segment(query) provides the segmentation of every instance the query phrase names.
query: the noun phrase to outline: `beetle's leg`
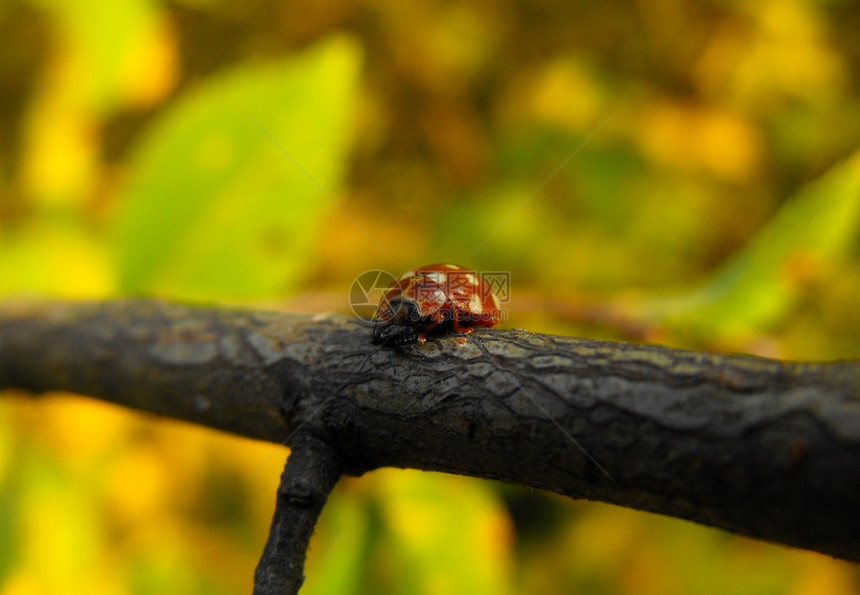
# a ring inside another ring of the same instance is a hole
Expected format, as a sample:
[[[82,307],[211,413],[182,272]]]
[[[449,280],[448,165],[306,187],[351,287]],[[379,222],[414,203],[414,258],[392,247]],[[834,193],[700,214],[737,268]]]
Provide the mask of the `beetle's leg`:
[[[465,334],[470,333],[474,330],[471,326],[461,326],[460,318],[457,314],[459,310],[452,308],[452,328],[457,332]]]

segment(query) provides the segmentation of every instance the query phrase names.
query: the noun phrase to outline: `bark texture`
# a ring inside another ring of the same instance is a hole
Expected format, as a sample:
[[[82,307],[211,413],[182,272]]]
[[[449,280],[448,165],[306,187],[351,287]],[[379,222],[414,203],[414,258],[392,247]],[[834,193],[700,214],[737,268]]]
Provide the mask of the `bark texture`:
[[[356,475],[383,466],[433,470],[493,479],[687,519],[761,539],[813,550],[856,561],[860,554],[860,362],[808,364],[535,334],[517,330],[479,330],[469,335],[434,338],[422,347],[397,351],[372,347],[369,329],[351,318],[194,307],[142,300],[93,303],[0,303],[0,388],[20,388],[34,393],[65,390],[255,438],[292,443],[310,434],[323,451],[333,453],[338,471]],[[321,472],[319,485],[333,484],[337,477]]]
[[[294,437],[291,453],[282,475],[277,495],[276,506],[268,540],[255,573],[254,595],[277,595],[297,593],[304,580],[303,569],[308,546],[319,515],[330,493],[340,476],[339,457],[327,444],[309,433],[301,432]]]

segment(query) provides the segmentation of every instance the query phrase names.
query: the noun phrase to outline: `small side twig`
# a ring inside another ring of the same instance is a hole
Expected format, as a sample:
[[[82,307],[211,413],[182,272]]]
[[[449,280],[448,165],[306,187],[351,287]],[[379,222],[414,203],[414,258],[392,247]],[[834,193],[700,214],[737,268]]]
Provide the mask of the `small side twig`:
[[[280,595],[297,593],[304,580],[304,564],[309,542],[319,515],[331,491],[341,475],[341,466],[337,453],[323,441],[309,433],[302,433],[293,439],[291,453],[281,477],[275,510],[268,540],[255,573],[254,595]]]

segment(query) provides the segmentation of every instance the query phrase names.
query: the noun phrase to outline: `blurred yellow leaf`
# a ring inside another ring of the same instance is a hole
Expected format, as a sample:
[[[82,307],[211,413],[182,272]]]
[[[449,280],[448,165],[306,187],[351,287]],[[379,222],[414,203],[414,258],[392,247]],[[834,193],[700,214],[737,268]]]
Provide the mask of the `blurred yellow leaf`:
[[[645,109],[641,123],[635,127],[639,142],[645,153],[655,160],[676,166],[702,169],[729,181],[741,181],[750,177],[757,170],[763,149],[763,141],[759,131],[749,122],[738,114],[720,110],[696,108],[663,102],[656,103]]]
[[[63,51],[56,56],[58,61],[52,85],[59,85],[59,91],[77,105],[90,111],[109,111],[125,96],[141,99],[141,79],[150,79],[148,93],[151,98],[159,95],[152,90],[166,91],[172,81],[175,64],[171,49],[167,49],[159,40],[164,40],[165,25],[159,14],[158,7],[160,3],[155,0],[120,0],[109,2],[94,0],[29,0],[34,4],[46,10],[54,19]],[[133,77],[129,71],[130,67],[138,69]]]
[[[104,245],[74,222],[37,219],[30,224],[5,233],[0,228],[0,294],[38,293],[69,297],[100,297],[110,293],[113,285]]]
[[[537,79],[528,87],[533,89],[532,110],[537,118],[550,124],[569,129],[576,132],[592,132],[595,121],[605,108],[605,96],[595,80],[594,75],[582,60],[571,58],[555,59],[545,65],[537,75]]]
[[[491,485],[477,480],[402,470],[383,470],[374,474],[381,513],[392,538],[387,563],[391,569],[399,568],[400,577],[392,592],[440,594],[505,593],[510,586],[509,559],[511,554],[512,538],[508,517]]]

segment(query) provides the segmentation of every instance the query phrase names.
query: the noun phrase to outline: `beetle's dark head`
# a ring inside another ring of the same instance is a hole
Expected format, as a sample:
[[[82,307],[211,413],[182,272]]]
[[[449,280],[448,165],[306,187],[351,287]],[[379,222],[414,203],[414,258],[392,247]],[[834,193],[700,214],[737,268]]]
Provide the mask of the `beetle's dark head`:
[[[387,308],[377,315],[374,325],[374,329],[372,343],[377,345],[398,347],[402,347],[417,342],[421,329],[421,314],[415,301],[396,298],[387,303]]]
[[[404,325],[393,323],[387,323],[385,324],[380,324],[375,327],[372,340],[373,344],[389,347],[402,347],[417,342],[419,334],[419,329],[410,325]]]

